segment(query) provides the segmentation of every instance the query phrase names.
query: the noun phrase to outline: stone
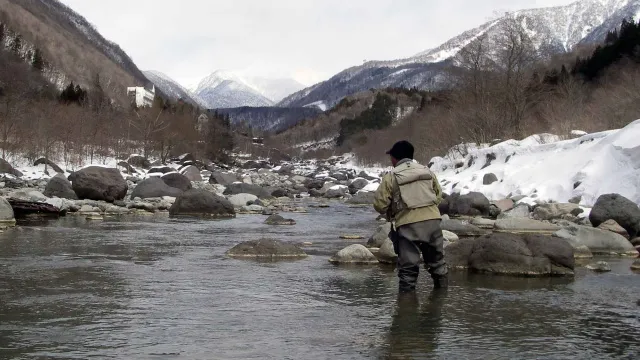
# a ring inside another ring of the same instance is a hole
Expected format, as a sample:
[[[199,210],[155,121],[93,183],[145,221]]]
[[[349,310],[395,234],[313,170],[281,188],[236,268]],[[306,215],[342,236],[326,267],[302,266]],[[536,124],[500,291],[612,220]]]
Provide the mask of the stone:
[[[238,178],[233,174],[224,173],[217,171],[213,171],[209,179],[209,183],[212,184],[219,184],[225,186],[227,186],[234,183],[238,181]]]
[[[635,238],[631,240],[630,239],[630,243],[634,246],[640,246],[640,237],[636,237],[638,238]]]
[[[289,196],[289,192],[287,190],[283,189],[276,189],[271,192],[271,196],[275,197],[276,198],[287,197]]]
[[[235,246],[226,253],[227,256],[234,258],[268,258],[272,259],[276,258],[304,258],[308,256],[301,248],[294,244],[287,243],[273,239],[260,239],[241,243]]]
[[[335,179],[339,181],[346,181],[348,180],[348,176],[342,173],[335,172],[337,173],[332,173],[331,172],[330,177]]]
[[[473,225],[478,227],[482,229],[493,229],[496,221],[494,220],[482,218],[473,218],[470,223]]]
[[[608,220],[614,220],[627,231],[630,238],[636,238],[640,233],[640,209],[637,204],[626,198],[618,194],[606,194],[599,197],[590,213],[589,218],[594,227],[596,227]]]
[[[194,155],[190,153],[186,153],[177,157],[177,161],[181,164],[190,163],[195,163],[196,161],[196,159]]]
[[[349,184],[348,189],[351,194],[355,194],[359,191],[366,187],[368,184],[369,186],[369,182],[367,179],[361,178],[356,178]]]
[[[331,258],[328,261],[334,264],[354,264],[358,265],[379,264],[379,261],[373,253],[368,249],[364,246],[359,244],[355,244],[347,247],[341,250]]]
[[[235,217],[235,211],[233,206],[227,199],[202,189],[191,189],[183,193],[177,197],[174,203],[169,210],[170,216],[212,217],[217,218],[231,218]]]
[[[447,242],[457,242],[459,239],[458,235],[457,235],[454,233],[447,230],[442,230],[443,236]]]
[[[192,165],[188,165],[179,172],[192,182],[200,181],[204,181],[203,180],[200,170],[197,167]]]
[[[398,256],[395,252],[394,248],[393,243],[390,239],[386,239],[383,243],[379,250],[377,254],[377,258],[380,263],[389,264],[396,264]]]
[[[161,179],[170,187],[178,189],[185,191],[192,189],[192,185],[190,179],[185,176],[181,174],[173,172],[175,173],[169,173],[162,176]]]
[[[620,235],[607,231],[596,228],[574,224],[569,222],[561,222],[562,229],[556,231],[552,236],[564,239],[569,242],[572,246],[576,247],[582,245],[586,246],[594,254],[614,255],[623,256],[638,256],[638,252],[628,240]]]
[[[292,165],[288,164],[289,165],[282,165],[278,171],[277,171],[279,174],[288,175],[292,174],[295,169],[296,168]]]
[[[373,205],[375,196],[375,193],[373,192],[360,191],[352,197],[346,201],[347,204],[356,205]]]
[[[490,185],[496,182],[498,182],[498,179],[496,175],[492,173],[488,173],[484,175],[483,180],[483,185]]]
[[[626,230],[619,225],[615,220],[610,219],[604,222],[597,227],[599,229],[612,232],[618,234],[627,238],[629,237],[629,235]]]
[[[631,268],[631,270],[636,271],[640,271],[640,260],[636,260],[632,263]],[[640,300],[638,304],[639,306],[640,304]]]
[[[345,197],[347,195],[348,189],[346,186],[342,186],[338,185],[333,187],[326,191],[324,195],[325,198],[332,199]]]
[[[264,223],[268,225],[296,225],[295,221],[291,219],[286,219],[279,215],[271,215],[266,219]]]
[[[450,207],[449,212],[450,215],[477,216],[489,216],[491,203],[489,201],[483,194],[476,192],[472,192],[465,195],[454,194],[448,198]]]
[[[126,173],[133,175],[137,175],[138,173],[138,171],[130,164],[124,161],[121,161],[117,163],[117,166],[122,167]]]
[[[151,163],[148,159],[143,156],[137,155],[132,155],[127,159],[127,163],[131,165],[139,168],[148,169],[151,167]]]
[[[380,248],[383,244],[385,240],[389,238],[389,234],[393,225],[389,222],[379,226],[374,233],[369,239],[367,243],[367,247]]]
[[[571,244],[574,248],[574,257],[577,259],[593,258],[593,254],[587,246],[583,245]]]
[[[578,205],[569,203],[565,204],[559,203],[550,203],[546,204],[542,204],[536,207],[533,212],[533,219],[538,220],[549,220],[560,219],[567,215],[571,214],[578,209],[580,209]]]
[[[0,158],[0,174],[8,174],[12,175],[16,177],[22,177],[23,175],[20,171],[16,170],[11,164],[4,159]]]
[[[533,276],[539,277],[546,276],[573,276],[575,264],[573,247],[565,241],[559,241],[548,236],[533,234],[526,234],[522,235],[502,233],[494,233],[474,239],[463,239],[448,246],[445,252],[445,260],[452,269],[467,269],[474,272],[526,277]]]
[[[161,178],[155,177],[149,177],[137,185],[132,192],[130,196],[131,199],[140,198],[140,199],[155,198],[163,197],[165,196],[176,197],[183,193],[183,190],[171,187],[164,182]]]
[[[503,211],[498,217],[498,219],[523,218],[529,218],[530,216],[530,209],[528,205],[526,204],[518,204],[517,206],[509,210]]]
[[[271,199],[273,198],[268,190],[258,185],[247,184],[241,183],[235,183],[228,185],[226,189],[223,194],[225,195],[244,194],[251,194],[261,199]]]
[[[5,226],[14,226],[16,223],[15,217],[13,209],[8,201],[4,197],[0,197],[0,225]]]
[[[167,166],[159,166],[157,167],[151,167],[148,171],[148,173],[154,173],[165,174],[170,173],[175,171],[176,170],[172,168]]]
[[[54,171],[59,174],[64,174],[64,171],[57,165],[53,162],[46,158],[40,158],[34,162],[34,166],[45,165],[50,168]]]
[[[364,239],[364,237],[359,235],[354,235],[349,234],[345,235],[341,235],[340,238],[340,239],[349,240],[359,240]]]
[[[295,175],[290,178],[290,181],[297,184],[303,184],[308,180],[306,177],[299,175]],[[320,187],[321,189],[321,186]]]
[[[136,202],[131,203],[126,207],[130,209],[135,209],[142,210],[153,213],[157,211],[158,209],[155,205],[147,202],[138,201],[134,201]]]
[[[238,194],[232,195],[228,197],[229,202],[235,207],[240,207],[245,206],[258,200],[258,197],[254,195],[250,194],[242,193],[244,194]]]
[[[508,218],[506,219],[498,219],[494,226],[494,231],[497,232],[519,234],[531,233],[532,234],[546,234],[550,235],[561,229],[556,225],[531,219],[517,218]]]
[[[603,261],[598,261],[598,262],[587,265],[586,268],[595,272],[600,272],[600,273],[604,272],[608,272],[612,271],[610,266],[607,262]]]
[[[81,213],[99,213],[102,211],[98,208],[90,205],[84,204],[86,205],[82,205],[78,212]]]
[[[34,190],[26,189],[18,190],[10,193],[8,197],[12,199],[35,202],[43,202],[47,200],[46,196],[38,191]]]
[[[441,229],[449,231],[461,237],[473,237],[485,235],[489,231],[481,229],[476,226],[457,220],[443,220],[441,223]]]
[[[313,190],[318,190],[322,189],[324,185],[324,181],[319,179],[307,179],[304,184],[307,189],[310,190],[315,189]]]
[[[72,184],[72,188],[79,199],[87,199],[100,201],[113,202],[117,200],[123,200],[127,193],[128,187],[126,180],[122,176],[119,170],[112,168],[108,168],[96,166],[91,166],[75,172],[68,177]]]

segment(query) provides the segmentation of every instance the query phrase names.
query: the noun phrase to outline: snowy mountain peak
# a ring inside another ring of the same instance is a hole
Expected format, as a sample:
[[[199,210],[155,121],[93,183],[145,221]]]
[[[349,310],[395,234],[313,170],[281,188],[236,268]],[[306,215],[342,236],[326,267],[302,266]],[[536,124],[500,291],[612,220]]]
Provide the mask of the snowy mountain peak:
[[[147,79],[153,83],[162,93],[174,100],[182,99],[200,107],[205,108],[207,107],[207,103],[185,88],[167,75],[159,71],[151,70],[143,72]]]

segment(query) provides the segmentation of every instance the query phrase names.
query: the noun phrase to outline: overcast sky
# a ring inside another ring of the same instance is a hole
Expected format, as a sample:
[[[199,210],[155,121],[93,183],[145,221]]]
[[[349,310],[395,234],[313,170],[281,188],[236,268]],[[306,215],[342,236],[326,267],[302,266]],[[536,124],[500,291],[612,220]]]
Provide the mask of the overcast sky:
[[[119,44],[142,70],[157,70],[165,73],[184,85],[192,86],[216,69],[245,70],[265,76],[290,76],[307,85],[326,79],[346,68],[360,64],[365,60],[391,60],[410,56],[438,45],[464,31],[484,23],[496,14],[509,10],[568,4],[575,0],[179,0],[61,0],[96,26],[103,36]]]

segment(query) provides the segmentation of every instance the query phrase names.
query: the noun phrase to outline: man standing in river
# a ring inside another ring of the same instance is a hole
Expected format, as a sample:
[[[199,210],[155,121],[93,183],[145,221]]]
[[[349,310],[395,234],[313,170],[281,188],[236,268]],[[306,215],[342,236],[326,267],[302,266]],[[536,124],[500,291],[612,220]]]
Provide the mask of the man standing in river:
[[[419,272],[420,254],[422,254],[426,267],[434,282],[434,288],[448,288],[448,272],[444,257],[443,247],[444,239],[440,225],[441,221],[441,215],[437,206],[442,200],[442,193],[441,188],[435,175],[429,168],[419,164],[413,160],[414,148],[408,141],[398,141],[387,153],[390,157],[394,169],[383,177],[381,184],[375,194],[374,207],[376,211],[387,216],[387,220],[392,222],[392,230],[390,236],[394,244],[394,248],[398,256],[398,266],[399,288],[400,292],[410,292],[415,290]]]

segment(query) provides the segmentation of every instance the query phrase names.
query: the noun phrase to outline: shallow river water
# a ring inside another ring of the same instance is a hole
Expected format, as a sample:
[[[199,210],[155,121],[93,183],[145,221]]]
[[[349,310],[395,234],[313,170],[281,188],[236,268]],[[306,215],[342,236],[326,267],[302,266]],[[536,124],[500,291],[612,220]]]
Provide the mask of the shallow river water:
[[[430,281],[422,273],[418,296],[398,299],[396,274],[391,266],[335,267],[326,260],[337,251],[352,242],[338,239],[340,234],[358,234],[368,237],[376,227],[375,216],[370,209],[352,208],[335,203],[331,208],[310,208],[310,214],[285,214],[298,222],[298,226],[273,227],[261,224],[265,217],[241,215],[236,219],[224,221],[173,220],[164,215],[92,222],[73,217],[8,231],[0,235],[0,359],[341,359],[640,359],[640,275],[630,272],[631,260],[608,259],[614,271],[598,275],[580,267],[574,279],[517,279],[454,273],[447,294],[431,294]],[[304,249],[312,256],[303,260],[272,263],[224,258],[225,251],[240,242],[265,236],[296,242],[313,242]]]

